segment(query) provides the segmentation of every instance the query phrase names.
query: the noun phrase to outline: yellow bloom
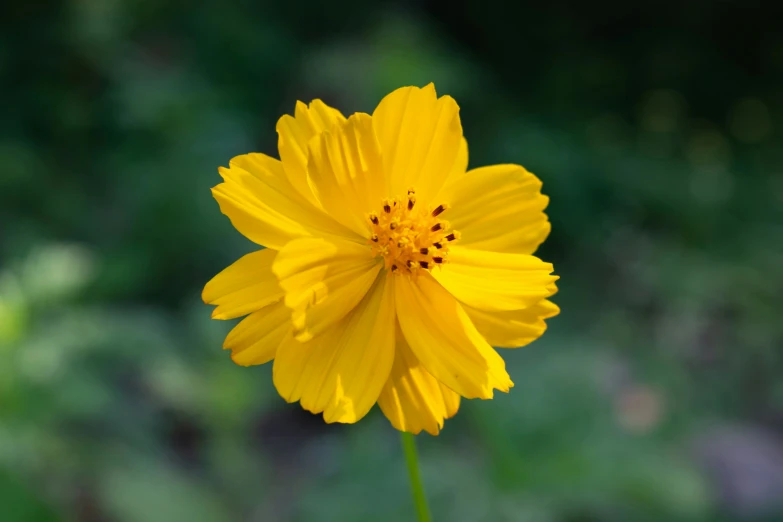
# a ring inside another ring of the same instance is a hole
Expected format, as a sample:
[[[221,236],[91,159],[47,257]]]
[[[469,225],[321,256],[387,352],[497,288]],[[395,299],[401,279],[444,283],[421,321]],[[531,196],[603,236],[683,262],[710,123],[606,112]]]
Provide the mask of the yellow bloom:
[[[309,106],[298,102],[293,117],[285,114],[277,125],[280,160],[261,154],[240,155],[219,171],[224,181],[213,189],[214,198],[239,232],[266,248],[246,255],[212,279],[203,290],[204,302],[215,305],[213,319],[230,319],[247,315],[228,335],[224,344],[238,365],[256,365],[274,360],[273,381],[280,395],[331,422],[353,423],[364,417],[376,402],[393,425],[401,431],[439,433],[445,419],[457,413],[461,397],[491,399],[495,389],[507,392],[513,384],[495,347],[518,347],[537,339],[547,328],[543,320],[560,312],[547,298],[556,292],[552,266],[531,255],[551,229],[544,211],[549,199],[540,193],[541,181],[518,165],[499,165],[467,170],[468,154],[456,102],[450,96],[437,97],[434,85],[400,88],[384,98],[372,114],[357,113],[348,118],[316,99]]]

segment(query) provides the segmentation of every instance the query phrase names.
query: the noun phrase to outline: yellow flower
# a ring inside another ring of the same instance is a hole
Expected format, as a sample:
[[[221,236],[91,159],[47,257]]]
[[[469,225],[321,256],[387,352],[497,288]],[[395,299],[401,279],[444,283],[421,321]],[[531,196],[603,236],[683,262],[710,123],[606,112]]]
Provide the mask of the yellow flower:
[[[219,172],[225,181],[213,188],[214,198],[239,232],[266,248],[246,255],[212,279],[203,290],[204,302],[215,305],[213,319],[230,319],[247,315],[228,335],[224,344],[238,365],[258,365],[274,360],[273,381],[280,395],[331,422],[353,423],[364,417],[376,402],[396,429],[437,434],[446,420],[457,412],[461,397],[491,399],[495,389],[506,392],[513,386],[503,360],[493,347],[520,347],[541,336],[546,327],[544,320],[560,312],[547,298],[556,292],[552,266],[531,255],[551,230],[544,211],[549,199],[540,193],[541,182],[522,167],[508,164],[467,170],[468,154],[456,102],[449,95],[438,98],[432,83],[424,88],[404,87],[386,96],[371,115],[359,112],[347,118],[318,99],[308,105],[297,103],[294,116],[285,115],[277,122],[279,160],[257,153],[238,156]]]

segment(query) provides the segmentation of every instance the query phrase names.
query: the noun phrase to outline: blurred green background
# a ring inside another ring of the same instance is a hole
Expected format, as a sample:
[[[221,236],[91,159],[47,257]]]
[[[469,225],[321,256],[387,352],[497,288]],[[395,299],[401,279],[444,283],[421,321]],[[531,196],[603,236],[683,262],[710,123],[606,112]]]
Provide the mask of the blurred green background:
[[[0,14],[0,521],[220,522],[225,521],[412,521],[413,510],[397,435],[377,409],[356,426],[332,426],[276,397],[269,367],[235,367],[220,345],[231,324],[211,320],[199,292],[208,279],[254,246],[234,230],[209,195],[220,165],[249,150],[276,155],[275,120],[301,100],[322,99],[346,113],[372,110],[382,96],[398,86],[429,83],[458,99],[472,166],[518,162],[542,178],[554,231],[539,253],[562,277],[556,301],[563,310],[544,337],[525,349],[504,351],[516,388],[491,402],[467,401],[439,437],[418,437],[425,481],[437,521],[599,522],[783,520],[783,30],[781,3],[715,1],[503,4],[488,1],[186,2],[169,0],[4,2]]]

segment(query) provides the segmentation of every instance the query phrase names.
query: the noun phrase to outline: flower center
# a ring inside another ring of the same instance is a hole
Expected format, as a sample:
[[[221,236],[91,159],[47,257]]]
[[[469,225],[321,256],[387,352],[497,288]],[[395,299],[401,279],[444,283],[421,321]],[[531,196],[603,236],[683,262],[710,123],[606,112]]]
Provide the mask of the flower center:
[[[450,230],[449,222],[440,219],[441,214],[448,209],[448,205],[444,203],[430,209],[416,205],[415,189],[409,189],[406,198],[383,199],[381,212],[371,212],[367,217],[371,230],[370,243],[374,257],[383,256],[386,269],[398,274],[417,275],[422,270],[431,270],[436,266],[446,262],[450,243],[459,239],[459,232]]]

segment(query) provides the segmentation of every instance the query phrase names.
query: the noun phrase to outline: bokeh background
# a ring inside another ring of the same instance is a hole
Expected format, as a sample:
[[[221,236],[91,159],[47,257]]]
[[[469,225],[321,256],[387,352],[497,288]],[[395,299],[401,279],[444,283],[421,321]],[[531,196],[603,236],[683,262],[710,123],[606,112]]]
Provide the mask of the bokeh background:
[[[208,190],[219,181],[217,167],[248,150],[276,154],[275,121],[299,100],[322,99],[346,112],[371,111],[383,95],[402,85],[434,83],[460,103],[472,166],[506,162],[521,163],[543,180],[554,230],[539,255],[555,264],[561,290],[555,300],[563,309],[542,339],[523,349],[504,351],[516,388],[491,402],[467,401],[439,437],[418,437],[425,481],[436,520],[534,522],[781,521],[783,514],[783,10],[777,2],[688,1],[499,3],[484,1],[185,2],[170,0],[33,0],[0,6],[0,521],[48,522],[401,521],[414,518],[398,435],[376,409],[357,426],[332,426],[276,397],[269,366],[241,369],[220,348],[230,324],[211,320],[199,294],[205,281],[254,246],[233,229]]]

